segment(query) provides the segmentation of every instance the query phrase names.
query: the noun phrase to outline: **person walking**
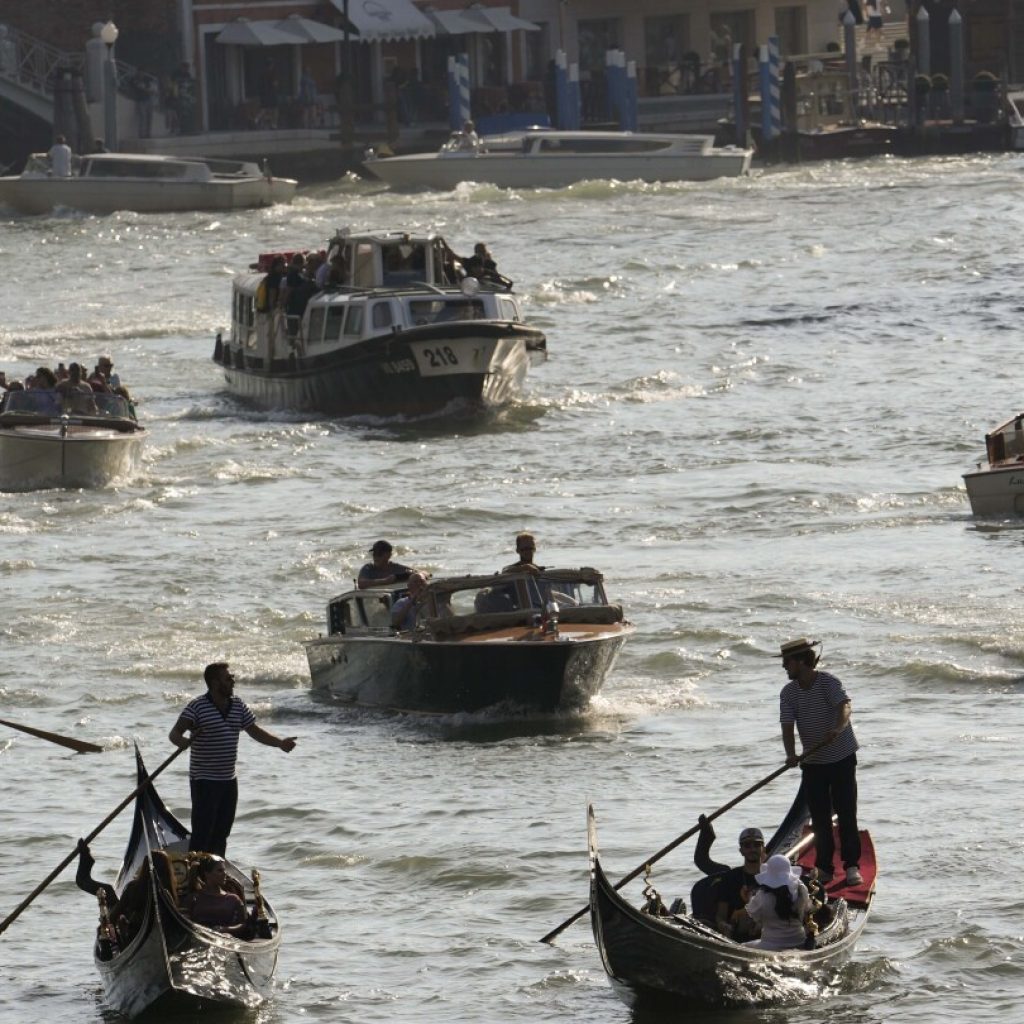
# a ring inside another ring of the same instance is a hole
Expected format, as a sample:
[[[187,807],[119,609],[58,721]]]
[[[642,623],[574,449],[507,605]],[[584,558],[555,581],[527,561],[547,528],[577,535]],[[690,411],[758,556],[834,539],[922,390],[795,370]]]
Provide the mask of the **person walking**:
[[[236,767],[239,734],[244,731],[259,743],[289,752],[296,746],[295,737],[279,738],[256,724],[255,716],[245,703],[233,695],[235,680],[226,662],[207,664],[204,674],[208,692],[191,701],[181,713],[169,735],[170,741],[180,749],[191,744],[189,773],[192,807],[190,850],[225,856],[227,840],[234,822],[238,793]]]
[[[816,669],[820,656],[814,649],[821,643],[802,638],[782,644],[780,656],[789,681],[780,692],[780,721],[787,766],[802,765],[803,791],[810,811],[815,838],[817,868],[826,884],[833,879],[834,844],[832,822],[833,810],[838,817],[841,858],[846,871],[845,884],[853,887],[863,882],[859,867],[861,848],[857,819],[856,753],[858,745],[851,723],[851,701],[839,679],[833,675]],[[795,739],[797,731],[805,754],[802,759],[796,754]]]

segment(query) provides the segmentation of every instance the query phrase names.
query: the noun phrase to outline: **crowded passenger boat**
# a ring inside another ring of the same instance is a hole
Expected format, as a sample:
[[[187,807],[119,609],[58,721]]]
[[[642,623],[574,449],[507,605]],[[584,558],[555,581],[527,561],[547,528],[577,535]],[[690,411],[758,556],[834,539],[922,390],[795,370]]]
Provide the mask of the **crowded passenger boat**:
[[[129,475],[137,466],[144,430],[137,421],[133,400],[115,372],[110,357],[101,356],[91,373],[79,362],[59,363],[55,370],[43,365],[24,378],[7,381],[5,372],[0,372],[0,490],[22,491],[53,487],[97,487]]]
[[[264,253],[233,285],[230,334],[217,336],[213,359],[222,369],[229,392],[262,407],[318,412],[330,415],[422,416],[443,413],[474,413],[503,405],[516,394],[531,364],[546,357],[546,338],[539,329],[526,325],[511,281],[500,273],[486,246],[479,242],[471,256],[459,258],[440,235],[388,231],[357,233],[338,231],[325,249]]]

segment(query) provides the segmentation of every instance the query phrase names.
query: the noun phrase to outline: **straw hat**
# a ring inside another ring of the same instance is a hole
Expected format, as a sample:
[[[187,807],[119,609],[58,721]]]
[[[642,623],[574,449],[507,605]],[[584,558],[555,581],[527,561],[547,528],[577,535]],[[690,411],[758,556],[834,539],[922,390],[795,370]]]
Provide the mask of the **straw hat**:
[[[791,864],[788,858],[780,853],[770,857],[766,862],[763,870],[754,877],[759,884],[772,889],[787,886],[791,893],[795,896],[801,877],[800,869]]]
[[[821,641],[816,640],[812,641],[805,638],[801,638],[786,642],[781,645],[780,654],[775,656],[784,659],[791,656],[801,655],[807,652],[813,652],[813,648],[821,646]]]

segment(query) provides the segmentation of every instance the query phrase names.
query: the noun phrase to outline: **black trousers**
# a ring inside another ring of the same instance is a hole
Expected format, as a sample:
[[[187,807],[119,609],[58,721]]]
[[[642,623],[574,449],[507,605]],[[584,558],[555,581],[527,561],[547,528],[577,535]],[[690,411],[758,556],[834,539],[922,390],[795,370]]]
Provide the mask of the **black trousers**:
[[[831,820],[834,811],[838,817],[842,861],[845,867],[859,866],[861,847],[857,819],[856,754],[851,755],[841,761],[825,764],[803,764],[802,769],[802,787],[810,812],[815,835],[816,867],[831,874],[833,869],[834,847],[833,832]]]
[[[225,856],[226,844],[234,822],[238,794],[237,779],[220,780],[190,779],[192,803],[192,833],[189,847],[190,851],[199,851]]]

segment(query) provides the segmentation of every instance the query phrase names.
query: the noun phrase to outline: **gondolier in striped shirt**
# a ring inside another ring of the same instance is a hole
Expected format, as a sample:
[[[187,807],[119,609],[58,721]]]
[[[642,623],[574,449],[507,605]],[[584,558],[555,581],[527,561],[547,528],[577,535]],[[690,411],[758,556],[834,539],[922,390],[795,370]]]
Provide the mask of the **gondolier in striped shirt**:
[[[245,703],[233,695],[235,680],[226,662],[207,664],[204,674],[208,692],[188,703],[168,736],[178,748],[190,744],[186,734],[191,732],[190,775],[192,810],[190,849],[225,856],[227,840],[233,825],[237,803],[236,763],[239,735],[243,731],[262,744],[289,752],[295,747],[295,737],[279,738],[256,724],[255,716]]]
[[[834,851],[832,813],[837,814],[843,865],[846,871],[846,885],[861,885],[862,879],[859,867],[861,848],[857,819],[856,753],[858,745],[850,720],[851,703],[840,679],[816,668],[820,655],[814,650],[821,642],[799,639],[782,644],[780,658],[790,681],[780,693],[780,719],[787,764],[802,764],[803,790],[811,816],[816,848],[816,865],[826,884],[832,880]],[[794,745],[797,730],[805,753],[824,741],[824,746],[809,753],[800,762]]]

